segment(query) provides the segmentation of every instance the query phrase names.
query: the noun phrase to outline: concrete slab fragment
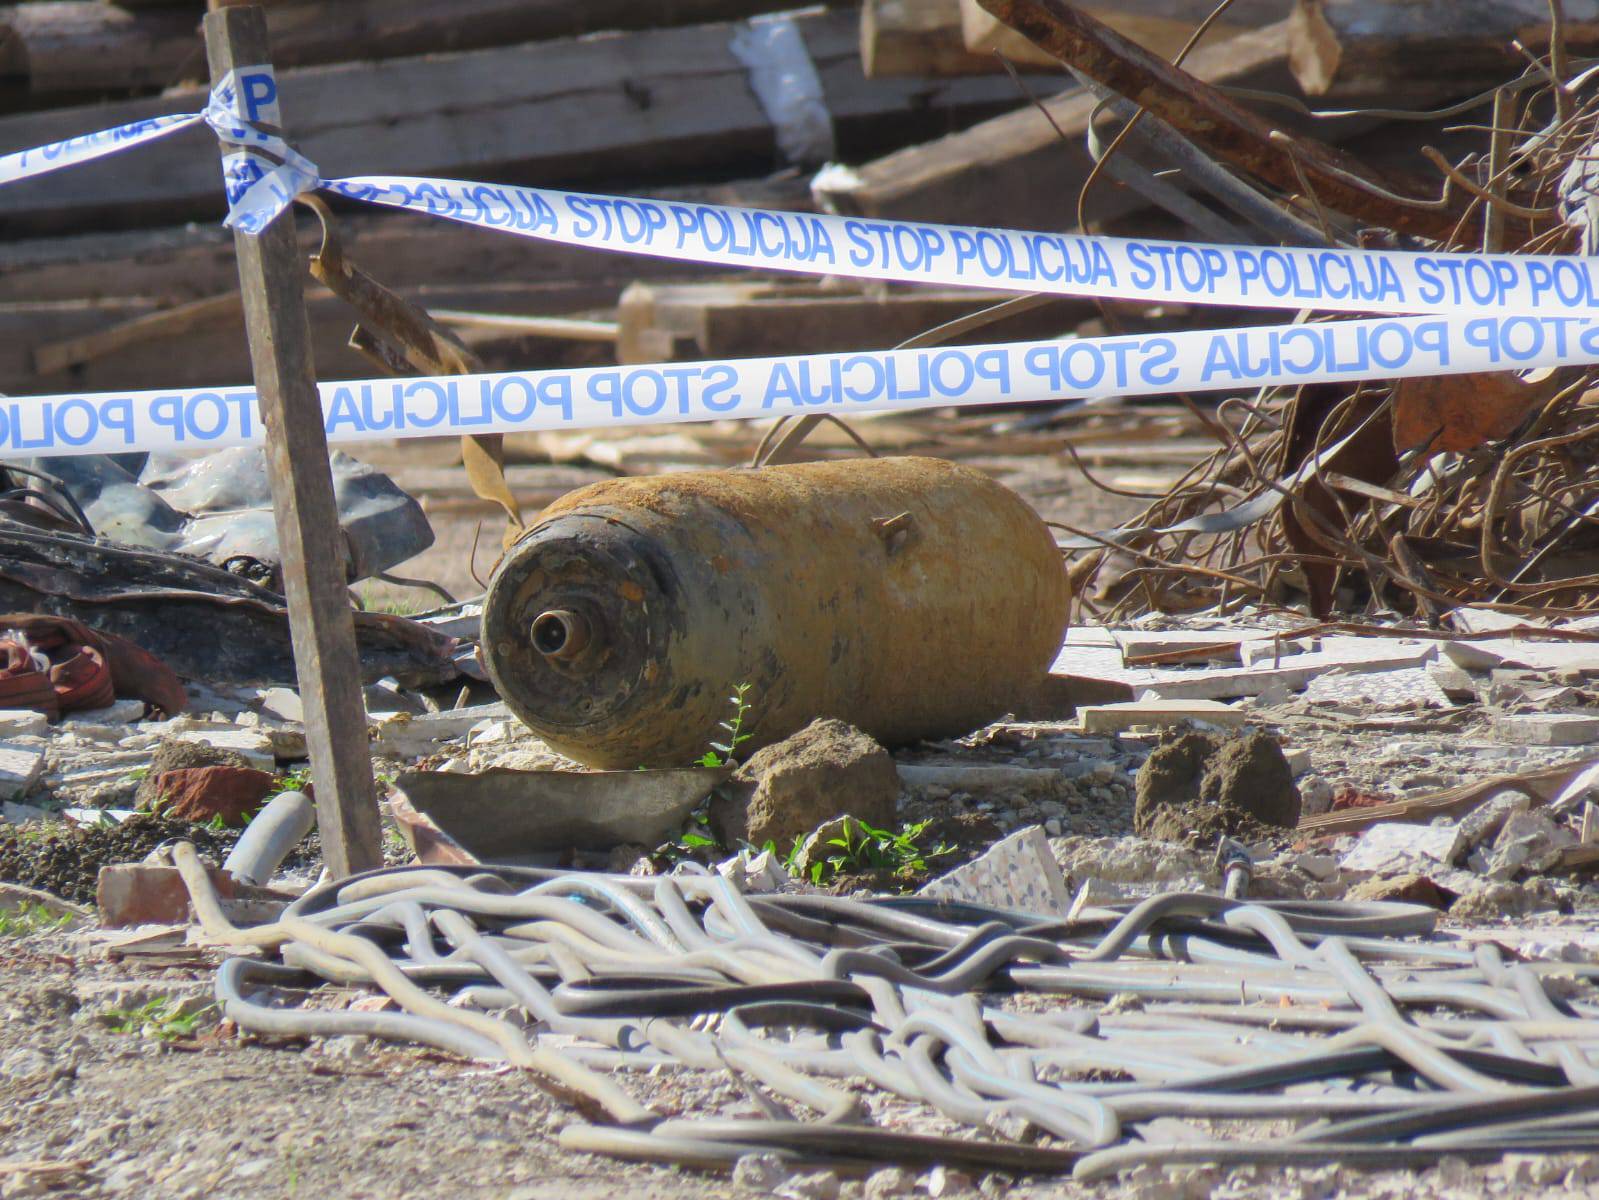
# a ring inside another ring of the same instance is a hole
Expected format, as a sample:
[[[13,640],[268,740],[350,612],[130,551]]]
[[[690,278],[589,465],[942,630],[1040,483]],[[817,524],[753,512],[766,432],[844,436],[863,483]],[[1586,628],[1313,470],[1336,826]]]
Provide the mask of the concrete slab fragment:
[[[1460,851],[1461,837],[1459,828],[1452,824],[1434,826],[1392,823],[1374,825],[1362,834],[1358,843],[1339,862],[1344,870],[1389,874],[1416,871],[1425,872],[1429,866],[1450,864]]]
[[[925,885],[918,894],[924,897],[972,902],[1051,917],[1064,916],[1070,903],[1064,876],[1054,857],[1043,828],[1035,825],[1008,836],[977,859]]]
[[[1247,714],[1240,710],[1213,700],[1172,700],[1156,699],[1085,707],[1079,710],[1083,731],[1087,733],[1113,733],[1139,725],[1156,726],[1169,726],[1188,720],[1194,720],[1225,727],[1240,727],[1247,722]]]
[[[1575,713],[1531,713],[1497,716],[1492,724],[1497,735],[1516,744],[1556,746],[1573,745],[1584,745],[1599,741],[1599,716]]]
[[[1425,667],[1412,667],[1393,671],[1349,673],[1340,668],[1319,676],[1308,684],[1304,695],[1307,700],[1318,703],[1341,704],[1382,711],[1394,711],[1413,708],[1451,708],[1454,704]]]

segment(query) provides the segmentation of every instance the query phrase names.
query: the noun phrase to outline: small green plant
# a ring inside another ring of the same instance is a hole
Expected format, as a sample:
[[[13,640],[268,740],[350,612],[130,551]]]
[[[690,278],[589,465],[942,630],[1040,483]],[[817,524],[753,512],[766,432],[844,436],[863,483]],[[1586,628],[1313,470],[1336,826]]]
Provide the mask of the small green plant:
[[[215,1006],[207,1004],[188,1012],[184,1003],[172,997],[158,997],[136,1008],[108,1010],[103,1016],[112,1031],[121,1034],[141,1034],[159,1041],[168,1042],[193,1036],[202,1023],[215,1011]]]
[[[693,858],[706,851],[720,853],[723,848],[710,829],[708,808],[702,807],[687,820],[684,829],[674,841],[661,847],[657,854],[674,864],[685,859]]]
[[[799,877],[802,873],[800,865],[800,854],[805,841],[804,835],[796,835],[787,854],[782,856],[781,863],[784,869],[790,876]],[[759,848],[760,853],[770,853],[776,858],[778,854],[775,841],[768,839]]]
[[[745,699],[752,685],[748,683],[740,683],[734,689],[734,694],[728,698],[733,708],[731,719],[718,722],[719,727],[727,731],[726,743],[712,741],[709,748],[697,761],[697,765],[709,768],[717,768],[734,765],[736,761],[735,755],[739,746],[754,736],[743,731],[746,719],[752,705]]]
[[[0,911],[0,937],[24,937],[37,933],[61,929],[73,920],[72,913],[58,913],[45,905],[31,902],[24,902],[13,909]]]
[[[296,770],[279,775],[268,798],[282,793],[294,791],[304,792],[313,783],[310,765],[309,764]],[[390,776],[387,782],[392,782],[393,776]],[[380,776],[377,782],[385,782]]]
[[[134,768],[127,772],[123,779],[129,782],[140,782],[149,775],[150,767],[147,765]]]
[[[903,826],[898,833],[876,828],[851,818],[846,821],[842,835],[827,840],[826,845],[835,847],[840,851],[810,865],[811,882],[818,885],[840,874],[867,871],[920,872],[927,869],[929,861],[952,853],[954,848],[942,843],[931,849],[924,849],[918,843],[931,821],[926,820]]]

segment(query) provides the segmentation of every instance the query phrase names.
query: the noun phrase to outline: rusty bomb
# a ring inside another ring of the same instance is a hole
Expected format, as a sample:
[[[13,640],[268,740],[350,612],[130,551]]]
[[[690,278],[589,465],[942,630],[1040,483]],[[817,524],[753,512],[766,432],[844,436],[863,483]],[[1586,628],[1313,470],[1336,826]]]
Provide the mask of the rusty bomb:
[[[616,769],[686,765],[720,736],[734,686],[749,683],[746,754],[823,716],[843,719],[890,745],[967,732],[1018,706],[1041,683],[1063,639],[1069,590],[1059,551],[1045,525],[1020,497],[974,469],[930,458],[894,457],[620,479],[582,488],[555,502],[507,554],[490,581],[483,612],[482,653],[492,679],[513,713],[556,750],[589,766]]]

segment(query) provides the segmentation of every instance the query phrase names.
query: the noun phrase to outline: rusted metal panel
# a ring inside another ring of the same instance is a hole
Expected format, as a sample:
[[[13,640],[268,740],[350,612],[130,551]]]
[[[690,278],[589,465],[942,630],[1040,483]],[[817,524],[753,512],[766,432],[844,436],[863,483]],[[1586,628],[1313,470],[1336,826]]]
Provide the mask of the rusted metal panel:
[[[482,655],[511,710],[559,751],[589,765],[614,768],[681,765],[700,755],[728,714],[732,686],[749,683],[751,750],[785,736],[819,716],[839,717],[891,744],[965,732],[1023,704],[1041,684],[1066,629],[1068,589],[1060,557],[1046,526],[1019,497],[975,470],[940,460],[904,457],[615,480],[580,489],[554,504],[505,558],[490,584],[484,607]]]

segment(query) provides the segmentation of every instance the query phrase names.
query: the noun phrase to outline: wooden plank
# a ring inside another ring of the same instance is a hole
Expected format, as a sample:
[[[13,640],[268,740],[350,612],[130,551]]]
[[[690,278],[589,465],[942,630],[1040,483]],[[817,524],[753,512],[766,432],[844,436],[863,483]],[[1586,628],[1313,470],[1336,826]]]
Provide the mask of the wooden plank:
[[[396,287],[482,288],[496,282],[536,289],[543,284],[576,285],[583,290],[610,287],[606,305],[634,278],[696,278],[729,270],[640,255],[611,254],[534,239],[519,238],[420,216],[363,210],[340,216],[340,235],[355,259],[381,265],[386,280]],[[136,297],[167,305],[210,296],[237,286],[230,234],[218,224],[0,241],[0,305]],[[799,211],[815,207],[806,181],[782,178],[702,186],[659,188],[653,193],[664,199]],[[557,307],[528,310],[555,313]]]
[[[155,313],[112,325],[94,333],[47,343],[34,350],[34,364],[38,374],[47,375],[79,366],[151,338],[178,336],[189,332],[199,325],[218,317],[230,317],[241,312],[242,299],[237,290],[190,302]]]
[[[306,117],[297,138],[300,149],[331,176],[374,172],[560,184],[621,179],[739,167],[747,173],[778,160],[773,130],[741,63],[728,46],[737,26],[719,24],[593,37],[375,63],[353,63],[283,72],[280,95]],[[89,219],[124,226],[221,215],[221,192],[204,151],[211,132],[194,128],[130,152],[0,189],[0,233],[80,230]],[[855,157],[945,130],[955,120],[979,117],[1015,102],[1015,85],[1005,78],[865,80],[860,71],[857,16],[854,12],[806,11],[795,17],[821,78],[843,154]],[[37,113],[0,120],[0,154],[159,114],[194,110],[204,103],[199,92],[179,92],[152,99]]]
[[[1092,166],[1082,139],[1097,101],[1083,92],[1070,92],[1045,100],[1044,106],[1066,137],[1065,143],[1042,114],[1030,105],[934,141],[897,151],[857,169],[851,186],[828,189],[824,197],[840,211],[868,216],[1052,230],[1075,226],[1075,199]],[[1216,45],[1200,47],[1189,59],[1186,67],[1208,83],[1275,90],[1294,89],[1288,66],[1288,29],[1283,22]],[[1103,220],[1146,206],[1141,198],[1107,180],[1097,191],[1088,211]]]
[[[1077,6],[1132,40],[1168,60],[1176,56],[1200,24],[1216,6],[1216,0],[1120,0],[1115,4],[1085,3]],[[983,9],[976,0],[959,0],[962,42],[970,52],[990,56],[997,50],[1016,63],[1057,66],[1059,61]],[[1234,0],[1222,18],[1208,30],[1205,44],[1213,44],[1288,18],[1294,7],[1294,0]]]
[[[618,359],[625,364],[681,359],[713,359],[890,348],[923,331],[998,302],[1006,294],[960,289],[845,286],[790,279],[772,282],[739,281],[692,284],[635,283],[623,295],[618,311]],[[1069,307],[1029,314],[1030,321],[986,328],[972,336],[980,342],[1057,335],[1073,323],[1073,309]],[[1085,300],[1077,308],[1076,317],[1094,310]]]
[[[0,304],[0,393],[15,396],[81,391],[238,386],[249,381],[251,365],[241,310],[219,310],[171,325],[165,318],[168,308],[147,298],[115,297],[91,303]],[[398,288],[404,298],[427,306],[529,317],[610,310],[631,280],[623,275],[568,281]],[[348,306],[318,286],[307,291],[314,361],[321,381],[371,378],[373,365],[346,345],[356,318]],[[524,331],[503,328],[465,333],[491,370],[589,364],[590,359]],[[36,357],[42,349],[58,344],[72,345],[82,339],[99,352],[61,371],[45,375],[36,368]],[[119,332],[138,323],[142,336],[130,341]],[[98,342],[102,334],[114,339],[114,346]]]
[[[962,38],[960,0],[864,0],[861,17],[861,58],[865,74],[871,78],[912,75],[953,76],[1004,73],[1004,66],[993,54],[971,52]]]
[[[24,77],[32,94],[161,88],[204,75],[204,57],[197,12],[177,10],[137,13],[115,4],[80,0],[54,0],[0,7],[0,76]]]
[[[267,9],[269,32],[278,68],[316,65],[353,59],[372,60],[571,37],[607,30],[628,30],[740,19],[792,7],[791,0],[587,0],[579,5],[566,0],[341,0],[336,4],[307,0],[271,4]],[[39,0],[0,8],[0,74],[25,77],[32,93],[161,88],[204,77],[204,56],[195,6],[160,8],[92,0]]]
[[[298,680],[316,793],[319,832],[326,866],[336,878],[376,868],[384,863],[357,652],[323,418],[309,346],[309,326],[302,297],[304,269],[292,219],[279,219],[255,236],[236,231],[235,244],[256,385],[267,439],[266,452]],[[271,62],[264,15],[257,6],[210,11],[204,23],[212,80],[220,81],[228,71]]]
[[[1407,0],[1403,3],[1366,0],[1301,0],[1292,20],[1291,59],[1296,77],[1308,95],[1394,103],[1424,87],[1430,94],[1443,84],[1448,94],[1466,96],[1491,88],[1520,74],[1528,63],[1516,43],[1540,58],[1547,53],[1550,39],[1550,0]],[[1563,0],[1565,43],[1571,56],[1599,54],[1599,0]]]

